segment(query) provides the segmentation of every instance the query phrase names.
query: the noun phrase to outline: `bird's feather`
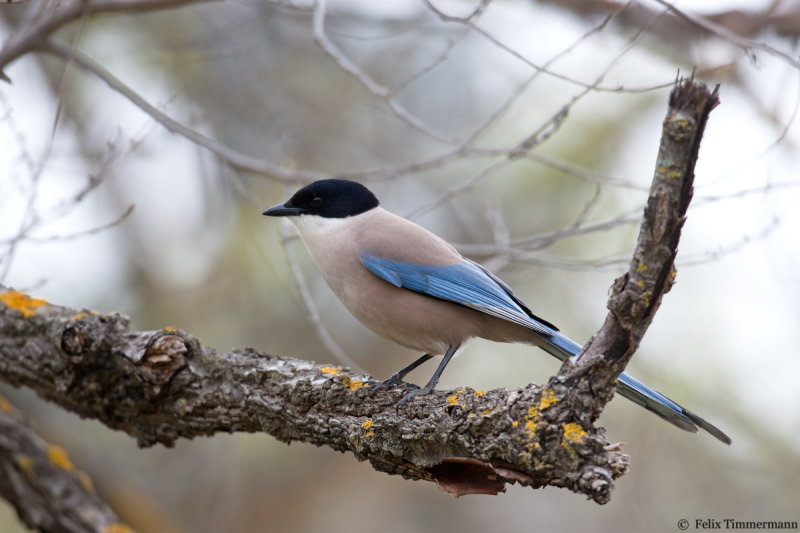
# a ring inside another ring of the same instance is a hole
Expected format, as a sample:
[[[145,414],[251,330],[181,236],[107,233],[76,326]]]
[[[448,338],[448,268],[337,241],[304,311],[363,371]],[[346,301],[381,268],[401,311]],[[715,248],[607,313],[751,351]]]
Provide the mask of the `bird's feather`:
[[[493,275],[489,275],[486,270],[469,260],[464,260],[453,265],[441,266],[420,265],[391,260],[362,252],[361,257],[362,264],[371,272],[395,286],[400,287],[435,298],[452,302],[523,326],[545,337],[552,335],[557,330],[551,325],[533,316],[525,305],[520,305],[519,301],[505,284],[498,283]]]

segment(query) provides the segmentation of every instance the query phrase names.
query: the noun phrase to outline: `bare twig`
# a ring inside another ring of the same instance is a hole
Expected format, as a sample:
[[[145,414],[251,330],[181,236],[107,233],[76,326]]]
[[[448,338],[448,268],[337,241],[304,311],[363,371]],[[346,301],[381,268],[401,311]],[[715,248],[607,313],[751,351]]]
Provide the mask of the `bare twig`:
[[[62,2],[32,2],[32,15],[25,20],[25,24],[12,34],[0,50],[0,79],[10,81],[3,71],[8,64],[25,54],[38,48],[57,30],[68,23],[96,14],[120,12],[141,12],[168,9],[196,3],[192,0],[66,0]]]
[[[313,32],[315,41],[342,69],[350,74],[372,93],[385,101],[394,114],[403,121],[420,132],[440,142],[453,145],[460,143],[450,136],[434,129],[420,118],[408,110],[393,97],[391,89],[378,83],[366,72],[362,68],[343,53],[328,37],[325,30],[326,8],[326,0],[316,0],[313,16]]]
[[[800,61],[797,57],[793,56],[766,43],[750,39],[743,37],[730,29],[702,16],[694,14],[690,14],[677,8],[674,4],[665,0],[654,0],[658,3],[664,6],[667,10],[685,21],[736,45],[743,49],[746,53],[751,53],[751,50],[760,50],[768,53],[784,61],[788,64],[796,68],[800,68]]]
[[[220,143],[213,139],[175,120],[157,108],[123,82],[118,79],[101,65],[76,49],[65,46],[52,40],[48,40],[40,45],[41,49],[63,58],[71,60],[82,69],[96,76],[158,122],[168,130],[183,136],[195,143],[211,151],[232,166],[239,169],[264,175],[273,179],[297,183],[312,181],[319,175],[314,173],[298,171],[292,171],[261,159],[246,155]]]

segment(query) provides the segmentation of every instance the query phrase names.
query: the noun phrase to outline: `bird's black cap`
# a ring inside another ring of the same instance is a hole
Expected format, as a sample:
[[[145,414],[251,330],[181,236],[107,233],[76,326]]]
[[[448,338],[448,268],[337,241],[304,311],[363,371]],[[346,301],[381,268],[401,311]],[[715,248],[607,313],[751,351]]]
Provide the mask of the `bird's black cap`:
[[[379,202],[373,193],[363,185],[353,181],[338,179],[326,179],[314,182],[300,189],[286,202],[269,208],[261,214],[269,216],[286,216],[315,215],[327,218],[343,218],[360,214],[378,206]]]

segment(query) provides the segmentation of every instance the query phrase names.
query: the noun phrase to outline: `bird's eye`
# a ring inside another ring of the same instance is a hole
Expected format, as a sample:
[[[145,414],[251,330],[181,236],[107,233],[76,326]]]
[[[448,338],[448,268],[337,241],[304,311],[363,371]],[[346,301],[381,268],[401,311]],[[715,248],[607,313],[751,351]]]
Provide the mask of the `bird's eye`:
[[[315,197],[310,200],[310,205],[313,207],[318,207],[322,205],[323,201],[320,197]]]

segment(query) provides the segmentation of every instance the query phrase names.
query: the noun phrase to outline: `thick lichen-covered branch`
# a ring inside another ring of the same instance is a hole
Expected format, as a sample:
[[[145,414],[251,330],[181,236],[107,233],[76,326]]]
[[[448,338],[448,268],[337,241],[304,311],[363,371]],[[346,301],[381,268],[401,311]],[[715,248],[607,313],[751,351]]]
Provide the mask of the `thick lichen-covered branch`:
[[[435,482],[455,495],[500,492],[507,482],[536,487],[560,485],[603,504],[609,500],[613,480],[626,472],[629,458],[593,424],[613,392],[615,379],[630,359],[674,277],[674,258],[691,192],[694,163],[705,122],[717,96],[690,80],[679,83],[672,94],[654,180],[630,271],[615,282],[609,304],[609,317],[581,356],[570,361],[543,387],[532,385],[516,390],[475,391],[467,388],[434,392],[399,407],[395,404],[407,391],[401,388],[370,395],[367,385],[372,379],[339,367],[265,354],[249,349],[219,353],[185,332],[167,328],[157,331],[130,331],[127,318],[117,314],[100,314],[52,304],[0,287],[0,378],[12,385],[30,387],[41,396],[69,410],[132,435],[143,446],[223,432],[266,432],[283,441],[302,441],[350,453],[383,472]]]
[[[69,410],[135,436],[142,447],[159,443],[169,446],[178,438],[190,438],[225,431],[266,432],[283,441],[304,441],[351,453],[382,471],[411,478],[435,481],[455,494],[502,491],[505,482],[517,482],[535,487],[554,485],[568,487],[602,502],[607,500],[611,480],[625,472],[628,458],[614,447],[608,447],[602,430],[560,423],[557,391],[532,385],[518,390],[475,391],[470,389],[440,391],[398,409],[395,404],[404,393],[403,388],[370,396],[366,383],[371,379],[339,367],[268,355],[247,349],[220,354],[186,333],[172,329],[140,332],[129,331],[127,318],[116,314],[104,315],[50,304],[10,290],[0,296],[0,377],[9,384],[34,388],[41,396]]]

